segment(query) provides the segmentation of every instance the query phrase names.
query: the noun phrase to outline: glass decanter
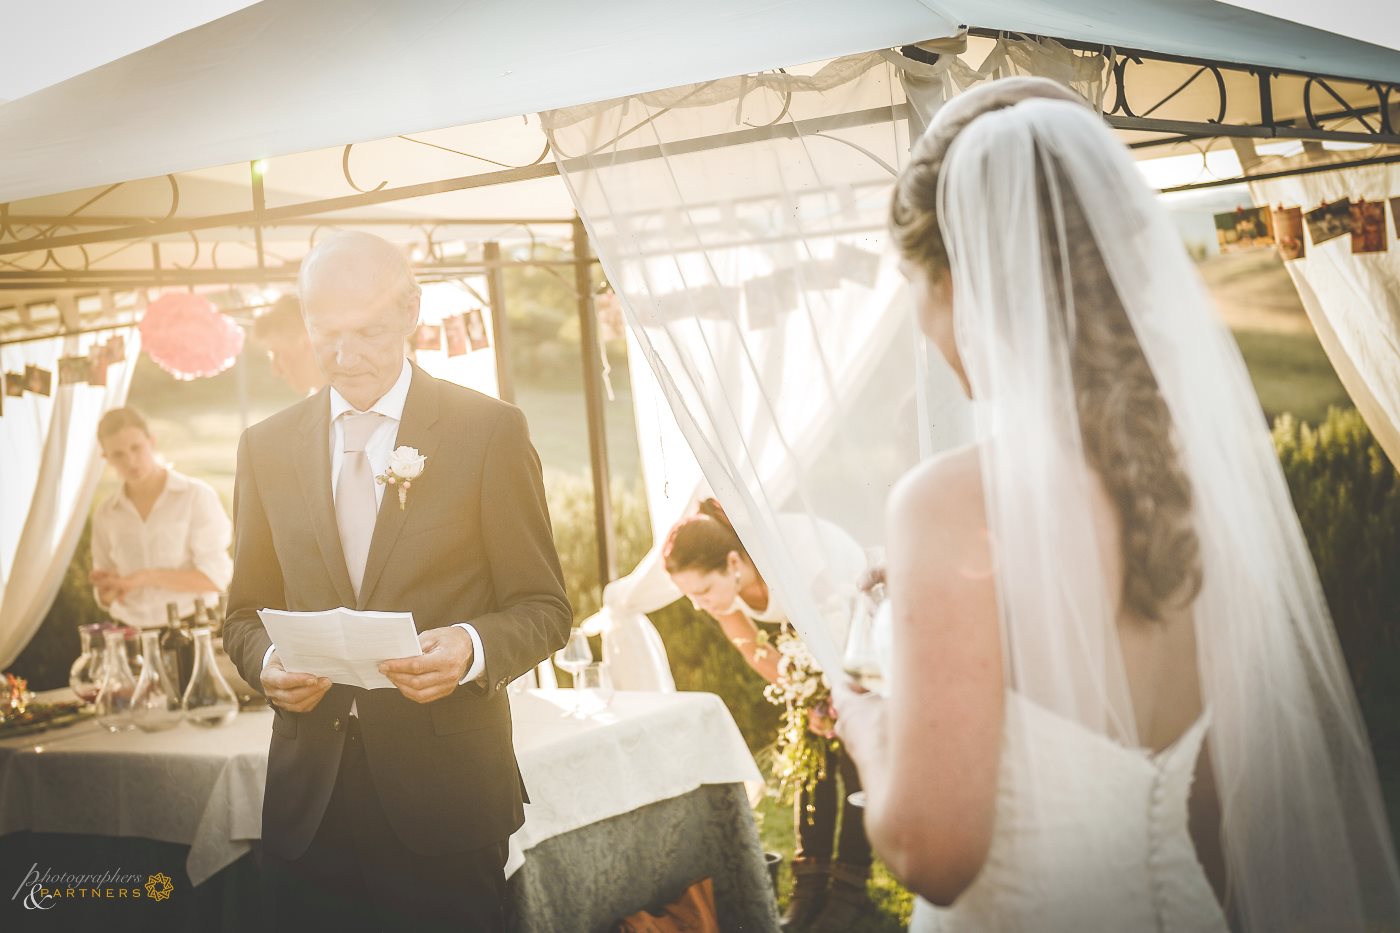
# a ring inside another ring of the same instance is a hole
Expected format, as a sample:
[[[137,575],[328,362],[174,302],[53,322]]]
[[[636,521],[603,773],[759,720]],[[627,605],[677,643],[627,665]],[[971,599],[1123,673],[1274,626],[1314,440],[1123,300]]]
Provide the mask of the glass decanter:
[[[181,698],[174,682],[163,661],[160,642],[161,632],[157,629],[140,633],[143,661],[142,672],[136,686],[132,702],[132,718],[138,728],[150,732],[167,730],[178,725],[184,714]]]
[[[183,697],[183,705],[186,718],[194,725],[205,727],[216,727],[232,721],[240,710],[237,696],[219,670],[215,659],[212,634],[212,630],[205,625],[194,629],[195,650],[192,675]]]
[[[134,728],[132,717],[132,700],[135,690],[136,682],[128,663],[125,632],[119,629],[109,629],[103,633],[105,649],[102,686],[96,699],[96,718],[99,724],[113,732],[128,730]]]
[[[101,689],[104,658],[104,648],[102,642],[103,626],[99,623],[78,626],[81,643],[81,653],[70,667],[69,685],[77,697],[85,703],[94,703]]]

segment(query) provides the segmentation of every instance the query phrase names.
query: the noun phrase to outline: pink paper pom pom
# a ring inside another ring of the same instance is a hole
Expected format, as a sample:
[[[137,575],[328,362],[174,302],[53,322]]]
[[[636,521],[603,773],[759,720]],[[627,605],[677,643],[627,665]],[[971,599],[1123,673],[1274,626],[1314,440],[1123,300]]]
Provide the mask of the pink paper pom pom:
[[[200,295],[182,292],[165,294],[147,307],[140,323],[142,347],[155,362],[177,379],[186,380],[217,375],[232,366],[243,346],[244,334],[240,327],[215,309],[209,301]]]

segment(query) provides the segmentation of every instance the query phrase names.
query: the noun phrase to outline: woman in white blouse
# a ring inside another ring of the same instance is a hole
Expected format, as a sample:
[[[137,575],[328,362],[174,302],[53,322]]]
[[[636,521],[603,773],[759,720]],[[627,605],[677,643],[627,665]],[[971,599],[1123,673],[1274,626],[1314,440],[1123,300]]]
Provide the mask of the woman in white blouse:
[[[92,532],[92,581],[99,604],[116,620],[143,629],[167,624],[167,603],[177,603],[182,619],[193,615],[195,598],[213,596],[227,587],[233,570],[230,557],[231,523],[216,493],[208,484],[175,471],[157,460],[154,441],[142,416],[132,408],[119,408],[106,413],[98,425],[98,439],[104,457],[123,481],[122,487],[94,510]]]

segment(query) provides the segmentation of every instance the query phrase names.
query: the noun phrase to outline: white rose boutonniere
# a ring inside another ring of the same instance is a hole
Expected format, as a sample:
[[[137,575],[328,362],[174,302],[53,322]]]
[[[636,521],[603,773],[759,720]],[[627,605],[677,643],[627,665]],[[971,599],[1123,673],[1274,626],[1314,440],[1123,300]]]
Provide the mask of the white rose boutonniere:
[[[407,495],[413,481],[420,477],[425,468],[426,458],[415,448],[407,446],[399,446],[392,452],[387,470],[375,477],[378,483],[397,487],[400,509],[406,508]]]

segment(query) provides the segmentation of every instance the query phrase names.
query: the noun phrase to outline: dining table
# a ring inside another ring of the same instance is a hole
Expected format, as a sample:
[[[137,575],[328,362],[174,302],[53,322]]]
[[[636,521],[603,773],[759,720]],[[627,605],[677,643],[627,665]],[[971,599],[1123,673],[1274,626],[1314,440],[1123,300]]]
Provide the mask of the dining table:
[[[507,866],[508,913],[514,930],[562,933],[613,930],[627,914],[662,908],[699,880],[711,878],[722,930],[776,930],[775,898],[746,789],[761,777],[748,748],[722,700],[705,692],[617,692],[604,704],[565,688],[516,691],[511,699],[516,753],[530,798],[523,825],[511,838]],[[97,929],[240,930],[261,928],[266,919],[259,874],[262,803],[273,712],[265,706],[244,710],[224,727],[204,728],[186,721],[164,732],[110,731],[91,718],[38,734],[0,738],[0,898],[21,929]],[[41,703],[73,698],[61,689],[36,695]]]

